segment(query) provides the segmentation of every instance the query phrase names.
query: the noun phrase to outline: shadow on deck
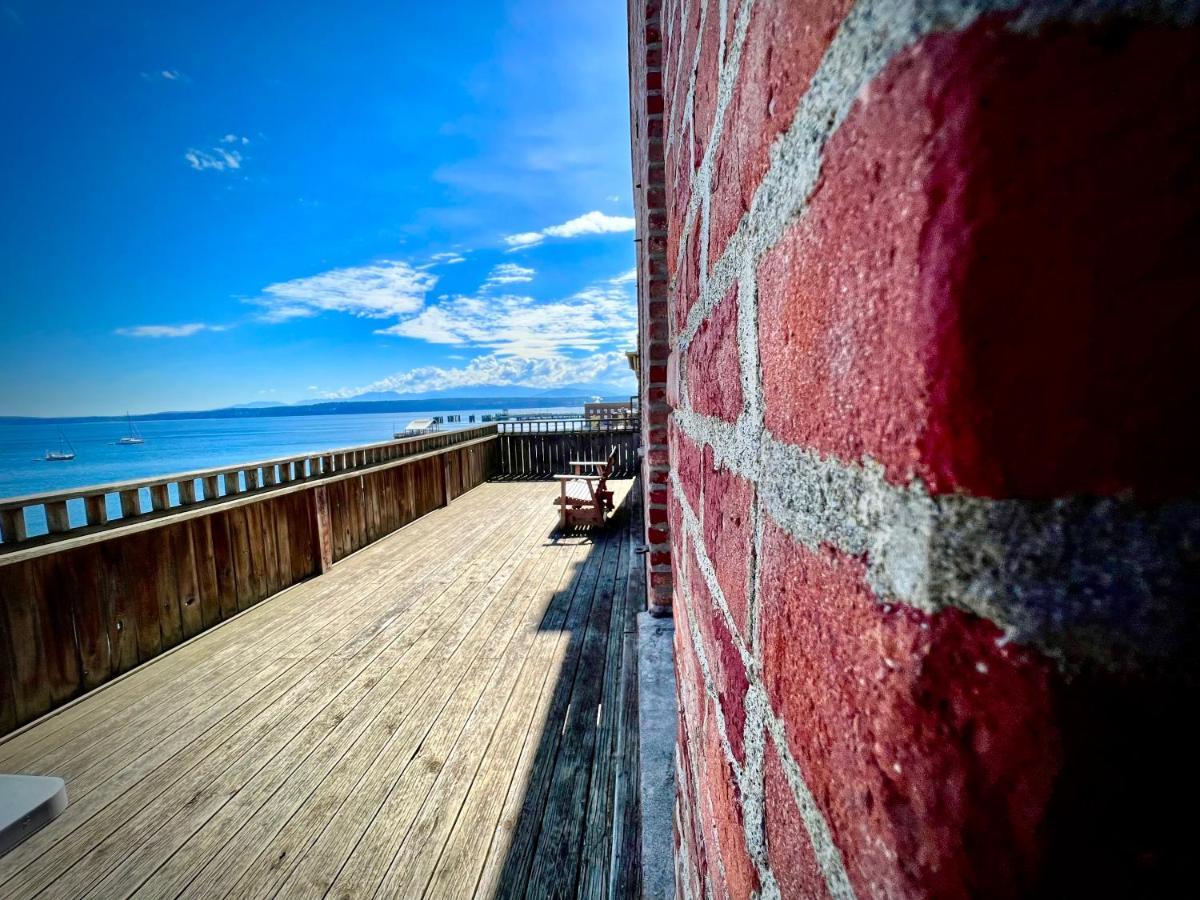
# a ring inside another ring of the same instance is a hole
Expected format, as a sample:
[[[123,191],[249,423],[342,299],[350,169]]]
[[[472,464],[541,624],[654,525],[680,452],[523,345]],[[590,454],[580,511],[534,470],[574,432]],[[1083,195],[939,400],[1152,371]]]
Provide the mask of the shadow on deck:
[[[57,820],[0,859],[0,896],[24,897],[44,890],[55,896],[622,897],[637,895],[636,614],[645,606],[638,556],[641,514],[629,482],[617,483],[619,507],[608,528],[593,535],[557,535],[553,484],[490,482],[338,564],[329,573],[292,588],[0,743],[0,771],[58,775],[68,781],[69,807]]]

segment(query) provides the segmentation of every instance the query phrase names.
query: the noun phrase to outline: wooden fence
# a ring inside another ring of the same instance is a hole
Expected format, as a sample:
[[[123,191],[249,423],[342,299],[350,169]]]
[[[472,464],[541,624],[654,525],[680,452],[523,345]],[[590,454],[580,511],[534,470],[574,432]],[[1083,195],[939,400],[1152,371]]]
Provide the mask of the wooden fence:
[[[487,479],[498,467],[498,440],[494,425],[312,455],[15,499],[0,503],[5,542],[0,547],[0,735],[8,732],[291,585],[324,571],[329,565],[436,508]],[[36,538],[25,534],[25,509],[39,505],[45,509],[51,533]],[[114,493],[130,513],[112,520],[100,512]],[[72,501],[81,501],[87,513],[77,525],[66,511]],[[130,499],[145,488],[155,500],[145,512]]]
[[[559,428],[558,425],[582,425],[579,421],[558,423],[553,430],[538,430],[528,427],[538,422],[500,423],[497,452],[499,477],[538,479],[571,472],[570,463],[574,460],[605,460],[614,447],[617,455],[613,478],[631,478],[637,475],[640,465],[638,450],[640,443],[640,430],[635,420],[626,419],[616,421],[604,420],[604,424],[582,423],[583,427]]]

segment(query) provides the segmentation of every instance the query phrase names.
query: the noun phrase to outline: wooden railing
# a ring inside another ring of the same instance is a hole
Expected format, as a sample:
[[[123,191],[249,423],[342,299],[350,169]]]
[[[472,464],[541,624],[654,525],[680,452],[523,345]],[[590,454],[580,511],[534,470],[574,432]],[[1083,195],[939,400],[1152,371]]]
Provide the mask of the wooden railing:
[[[134,520],[227,497],[362,469],[494,434],[495,426],[491,425],[382,442],[221,467],[85,487],[0,500],[0,565],[12,546],[48,540],[74,532],[126,526]],[[39,518],[43,514],[49,538],[32,535],[27,520]]]
[[[546,478],[571,472],[570,462],[574,460],[605,460],[614,448],[617,454],[613,478],[631,478],[637,475],[639,468],[640,429],[636,419],[624,418],[615,420],[575,421],[546,420],[500,423],[497,452],[500,477],[527,479]],[[531,429],[526,426],[545,424],[546,429]]]
[[[604,432],[604,433],[637,431],[639,427],[638,419],[629,416],[598,418],[569,417],[537,419],[515,419],[496,423],[501,434]]]
[[[204,471],[0,501],[5,541],[0,547],[0,732],[4,734],[276,593],[328,568],[336,561],[457,497],[497,472],[499,446],[495,426],[491,426]],[[23,528],[25,511],[40,504],[52,526],[49,534],[30,538]],[[109,518],[108,499],[115,496],[124,516]],[[78,525],[69,510],[76,502],[85,510]],[[139,502],[143,490],[152,498],[148,511]]]

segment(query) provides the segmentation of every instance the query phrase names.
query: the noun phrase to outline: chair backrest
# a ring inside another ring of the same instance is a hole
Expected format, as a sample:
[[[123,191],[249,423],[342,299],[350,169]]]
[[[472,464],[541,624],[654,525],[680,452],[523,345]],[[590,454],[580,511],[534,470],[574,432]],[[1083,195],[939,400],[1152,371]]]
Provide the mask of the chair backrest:
[[[616,446],[612,445],[605,464],[601,473],[604,478],[610,477],[615,467],[617,460],[618,450]]]

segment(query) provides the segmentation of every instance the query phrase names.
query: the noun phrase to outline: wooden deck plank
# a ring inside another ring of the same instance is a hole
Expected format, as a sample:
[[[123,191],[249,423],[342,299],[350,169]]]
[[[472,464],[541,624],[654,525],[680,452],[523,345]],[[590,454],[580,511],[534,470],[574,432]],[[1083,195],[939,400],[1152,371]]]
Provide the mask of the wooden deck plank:
[[[268,843],[335,766],[361,773],[362,764],[370,762],[381,743],[394,728],[385,715],[386,711],[411,708],[419,698],[428,669],[422,665],[440,642],[453,639],[453,630],[467,615],[469,606],[461,602],[462,590],[444,590],[436,606],[429,610],[426,628],[413,629],[405,665],[395,668],[372,689],[376,692],[395,682],[390,694],[384,699],[356,707],[356,713],[365,720],[353,738],[330,738],[290,776],[280,792],[271,797],[271,803],[246,810],[247,814],[239,819],[215,817],[206,824],[200,841],[194,839],[139,892],[147,896],[175,896],[185,888],[192,895],[209,896],[224,892],[247,866],[246,847],[254,847],[265,860],[277,863],[289,861],[287,846],[278,852]],[[238,796],[238,807],[247,807],[245,790]],[[453,586],[464,589],[470,583],[462,579]],[[268,871],[279,872],[280,866],[268,867]],[[339,730],[354,718],[348,717]],[[242,827],[253,819],[251,828]]]
[[[248,610],[0,744],[0,766],[69,777],[70,806],[60,817],[0,860],[0,894],[107,897],[369,896],[622,895],[631,883],[607,884],[636,842],[636,817],[620,797],[637,723],[626,706],[636,694],[620,676],[631,664],[632,616],[643,604],[632,548],[641,538],[632,519],[589,537],[554,538],[553,483],[486,483],[264,603],[253,595],[298,561],[289,534],[254,535],[255,521],[235,522],[230,555],[216,529],[191,528],[172,543],[173,557],[184,567],[154,600],[174,599],[179,620],[168,622],[164,643],[223,612],[222,591]],[[427,508],[423,500],[408,510],[381,485],[379,497],[340,498],[342,552]],[[613,483],[620,503],[630,485]],[[465,456],[452,478],[473,464]]]
[[[43,759],[47,746],[61,745],[60,731],[67,728],[70,739],[91,741],[104,732],[126,728],[127,714],[136,700],[146,697],[161,711],[162,695],[169,691],[183,697],[175,688],[184,680],[204,691],[204,682],[213,672],[222,671],[233,658],[241,661],[251,658],[256,651],[263,649],[280,633],[280,621],[287,626],[305,627],[300,618],[348,587],[351,579],[360,580],[363,573],[337,571],[320,580],[295,586],[288,593],[288,607],[277,604],[253,610],[241,629],[221,629],[205,635],[205,644],[186,647],[167,657],[154,659],[154,678],[131,679],[108,685],[85,704],[65,709],[35,728],[0,743],[0,765],[7,770],[20,770]],[[442,519],[413,522],[414,532],[396,556],[397,568],[406,561],[400,557],[412,556],[434,545],[445,546],[447,538],[463,527]],[[378,560],[387,550],[378,547],[371,556]],[[481,504],[476,513],[487,509]]]
[[[280,656],[262,670],[252,687],[256,692],[248,703],[231,710],[218,706],[216,714],[225,716],[196,743],[175,741],[135,757],[135,763],[121,768],[103,783],[98,797],[86,796],[80,802],[78,790],[67,810],[49,826],[0,861],[0,873],[9,865],[19,866],[26,857],[37,860],[33,871],[22,873],[22,878],[51,877],[57,859],[78,844],[87,852],[110,831],[113,822],[122,822],[139,809],[145,795],[151,796],[172,786],[181,773],[160,767],[174,761],[178,752],[198,763],[208,753],[219,747],[247,721],[266,709],[307,671],[306,667],[325,659],[337,649],[340,636],[357,633],[354,618],[343,628],[333,627],[339,620],[335,617],[327,629],[310,631],[307,643],[293,648],[293,655],[312,647],[311,656]],[[362,611],[363,621],[372,621],[378,614],[368,602]],[[160,663],[156,662],[145,670],[149,676]],[[70,833],[81,824],[82,837]],[[105,813],[94,820],[90,817],[103,809]],[[117,801],[112,808],[104,809],[106,803]]]
[[[356,897],[373,893],[427,788],[449,752],[482,690],[495,663],[479,650],[504,635],[501,625],[512,606],[522,599],[523,581],[514,581],[508,591],[509,575],[501,571],[482,591],[492,597],[480,627],[444,656],[447,663],[440,671],[436,682],[422,701],[422,712],[407,719],[362,783],[356,787],[349,803],[342,806],[281,890],[288,895],[308,895],[330,891],[336,895]],[[232,896],[249,896],[246,892],[235,891]]]

